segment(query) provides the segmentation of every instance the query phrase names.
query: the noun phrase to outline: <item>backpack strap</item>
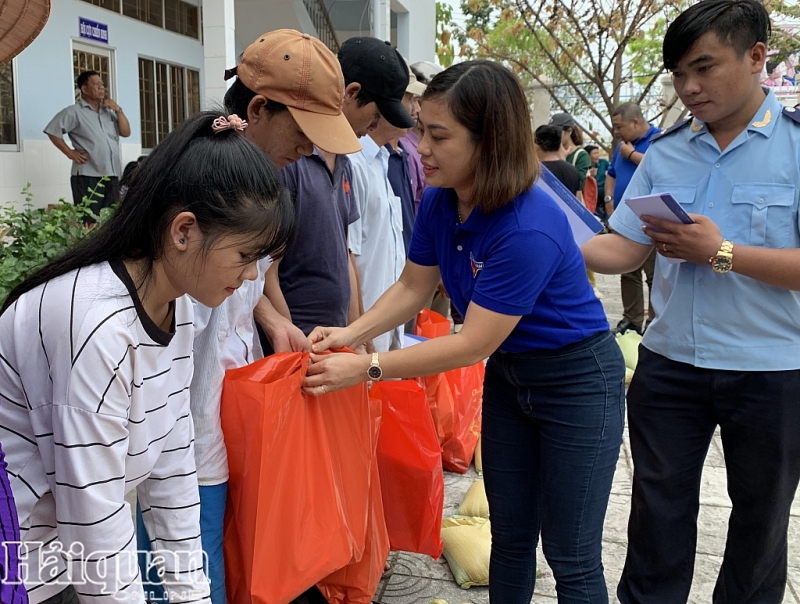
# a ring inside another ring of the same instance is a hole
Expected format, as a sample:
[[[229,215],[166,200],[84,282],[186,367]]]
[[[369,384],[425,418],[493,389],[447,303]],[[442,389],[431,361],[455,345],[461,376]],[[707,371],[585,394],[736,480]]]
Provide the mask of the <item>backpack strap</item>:
[[[572,164],[575,168],[577,164],[577,160],[581,152],[581,151],[586,152],[584,148],[578,148],[574,154],[573,155]]]

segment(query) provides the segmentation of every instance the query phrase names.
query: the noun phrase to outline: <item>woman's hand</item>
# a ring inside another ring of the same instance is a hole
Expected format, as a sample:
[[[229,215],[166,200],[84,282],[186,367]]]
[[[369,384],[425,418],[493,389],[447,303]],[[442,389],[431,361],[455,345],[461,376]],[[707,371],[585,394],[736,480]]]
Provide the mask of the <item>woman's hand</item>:
[[[311,347],[312,352],[316,353],[320,353],[327,350],[348,347],[354,349],[366,343],[362,342],[356,342],[352,333],[349,328],[327,327],[316,327],[308,337]]]
[[[303,391],[308,395],[319,396],[352,386],[368,380],[367,372],[371,357],[364,355],[359,355],[348,353],[340,353],[321,355],[311,353],[312,364],[308,367],[308,372],[303,384]]]

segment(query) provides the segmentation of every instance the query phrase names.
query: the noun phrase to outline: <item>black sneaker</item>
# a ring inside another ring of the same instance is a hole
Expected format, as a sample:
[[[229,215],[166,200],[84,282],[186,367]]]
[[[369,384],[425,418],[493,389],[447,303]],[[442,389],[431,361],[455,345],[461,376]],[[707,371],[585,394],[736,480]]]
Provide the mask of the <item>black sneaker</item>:
[[[623,334],[630,330],[632,330],[641,335],[643,333],[641,328],[637,326],[627,319],[622,319],[617,325],[613,332],[613,333],[622,335]]]

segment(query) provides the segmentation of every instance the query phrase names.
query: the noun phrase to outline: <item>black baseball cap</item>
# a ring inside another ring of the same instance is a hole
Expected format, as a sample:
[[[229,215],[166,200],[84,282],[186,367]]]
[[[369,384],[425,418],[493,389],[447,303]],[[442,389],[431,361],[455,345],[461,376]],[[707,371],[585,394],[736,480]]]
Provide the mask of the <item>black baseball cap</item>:
[[[416,124],[403,105],[402,100],[409,82],[409,71],[403,56],[388,43],[374,37],[352,37],[342,44],[338,56],[345,80],[358,83],[376,98],[376,104],[382,116],[392,125],[399,128],[411,128]]]

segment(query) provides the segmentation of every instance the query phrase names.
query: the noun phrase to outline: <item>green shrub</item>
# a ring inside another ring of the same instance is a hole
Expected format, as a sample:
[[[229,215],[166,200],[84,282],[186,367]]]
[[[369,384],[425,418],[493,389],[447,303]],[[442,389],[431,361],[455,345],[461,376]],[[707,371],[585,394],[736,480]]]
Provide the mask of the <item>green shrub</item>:
[[[88,191],[81,204],[75,205],[62,199],[46,208],[35,208],[31,202],[33,197],[30,191],[30,183],[21,191],[24,200],[21,211],[10,203],[0,206],[0,305],[11,290],[28,276],[47,263],[63,254],[67,249],[86,235],[113,212],[113,208],[103,208],[99,216],[94,214],[89,206],[103,195],[97,190],[105,185],[102,180],[96,189]],[[95,223],[87,224],[92,219]]]

